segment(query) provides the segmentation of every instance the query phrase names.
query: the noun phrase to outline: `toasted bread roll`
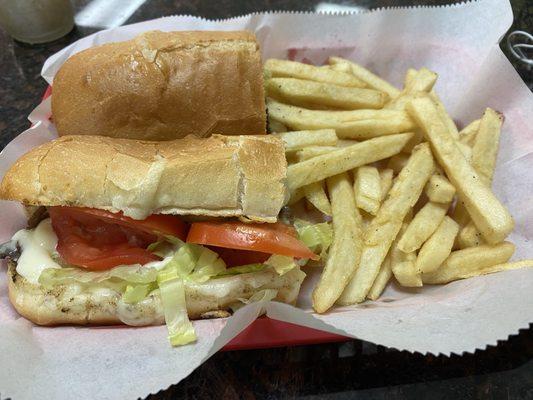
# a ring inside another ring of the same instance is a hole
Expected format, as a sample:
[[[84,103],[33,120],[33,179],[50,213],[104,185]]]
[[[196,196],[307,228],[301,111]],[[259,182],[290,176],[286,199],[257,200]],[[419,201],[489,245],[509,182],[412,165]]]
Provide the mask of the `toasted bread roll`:
[[[215,134],[235,135],[240,134],[264,134],[266,130],[266,115],[264,98],[263,75],[259,48],[253,33],[241,31],[225,32],[196,31],[190,32],[169,32],[151,31],[140,35],[129,41],[105,44],[87,49],[72,56],[62,66],[53,81],[52,108],[53,119],[60,135],[101,135],[123,138],[150,140],[169,140],[183,137],[189,134],[205,137]]]
[[[142,219],[151,214],[167,214],[230,217],[243,217],[262,222],[275,222],[278,214],[286,201],[286,162],[282,140],[271,136],[239,136],[231,137],[216,135],[205,139],[192,137],[166,142],[152,142],[92,136],[65,136],[37,147],[19,159],[7,172],[0,186],[0,198],[34,206],[76,206],[103,209],[115,212],[121,211],[133,218]]]

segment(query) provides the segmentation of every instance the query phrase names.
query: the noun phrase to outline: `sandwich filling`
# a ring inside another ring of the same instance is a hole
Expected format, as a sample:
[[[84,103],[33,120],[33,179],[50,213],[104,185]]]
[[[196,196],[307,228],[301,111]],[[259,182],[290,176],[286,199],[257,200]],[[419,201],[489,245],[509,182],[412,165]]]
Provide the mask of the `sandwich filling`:
[[[294,226],[279,222],[274,224],[251,224],[233,220],[223,220],[187,223],[172,215],[152,215],[143,220],[134,220],[121,214],[95,209],[72,207],[48,207],[49,218],[44,219],[35,228],[18,231],[13,238],[20,250],[15,271],[29,282],[47,288],[73,284],[92,288],[105,288],[119,293],[124,304],[135,304],[157,293],[160,297],[171,343],[176,346],[196,340],[195,332],[187,314],[185,286],[191,283],[198,284],[231,276],[270,270],[282,275],[304,264],[308,260],[318,260],[324,254],[332,239],[329,223],[313,224],[297,221]],[[275,298],[276,290],[267,290],[255,294],[254,298]]]

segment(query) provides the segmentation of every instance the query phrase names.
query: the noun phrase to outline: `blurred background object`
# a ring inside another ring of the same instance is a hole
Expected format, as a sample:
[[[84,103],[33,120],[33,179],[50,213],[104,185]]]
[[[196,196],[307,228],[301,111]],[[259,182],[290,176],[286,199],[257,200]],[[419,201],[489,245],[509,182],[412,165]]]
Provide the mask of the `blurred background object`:
[[[0,0],[0,24],[10,36],[19,41],[32,44],[43,43],[53,41],[64,36],[71,31],[74,25],[73,10],[70,0]]]

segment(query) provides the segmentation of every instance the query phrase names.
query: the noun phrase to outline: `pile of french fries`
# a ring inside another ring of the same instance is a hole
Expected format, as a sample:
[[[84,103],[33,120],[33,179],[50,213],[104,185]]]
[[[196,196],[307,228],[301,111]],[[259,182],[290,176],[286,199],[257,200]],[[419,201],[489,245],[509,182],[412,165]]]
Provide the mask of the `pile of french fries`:
[[[334,234],[321,277],[313,292],[313,308],[321,314],[336,304],[347,305],[378,299],[392,277],[403,287],[419,287],[425,284],[442,284],[459,279],[532,265],[531,260],[508,262],[516,247],[505,239],[514,228],[514,221],[505,206],[496,198],[491,189],[503,116],[488,107],[482,117],[459,131],[434,90],[437,74],[425,68],[407,71],[402,91],[358,64],[332,56],[328,65],[319,67],[291,61],[271,59],[265,63],[269,130],[284,141],[288,162],[288,184],[291,195],[289,206],[304,201],[331,219]]]

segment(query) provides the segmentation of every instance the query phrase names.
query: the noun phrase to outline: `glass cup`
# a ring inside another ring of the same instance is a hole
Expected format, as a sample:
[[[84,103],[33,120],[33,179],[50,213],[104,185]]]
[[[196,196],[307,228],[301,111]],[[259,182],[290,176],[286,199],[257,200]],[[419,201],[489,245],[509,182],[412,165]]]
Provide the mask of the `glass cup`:
[[[74,24],[73,11],[72,5],[69,0],[0,0],[0,25],[15,39],[19,41],[32,44],[48,42],[59,38],[65,35],[72,30]]]

